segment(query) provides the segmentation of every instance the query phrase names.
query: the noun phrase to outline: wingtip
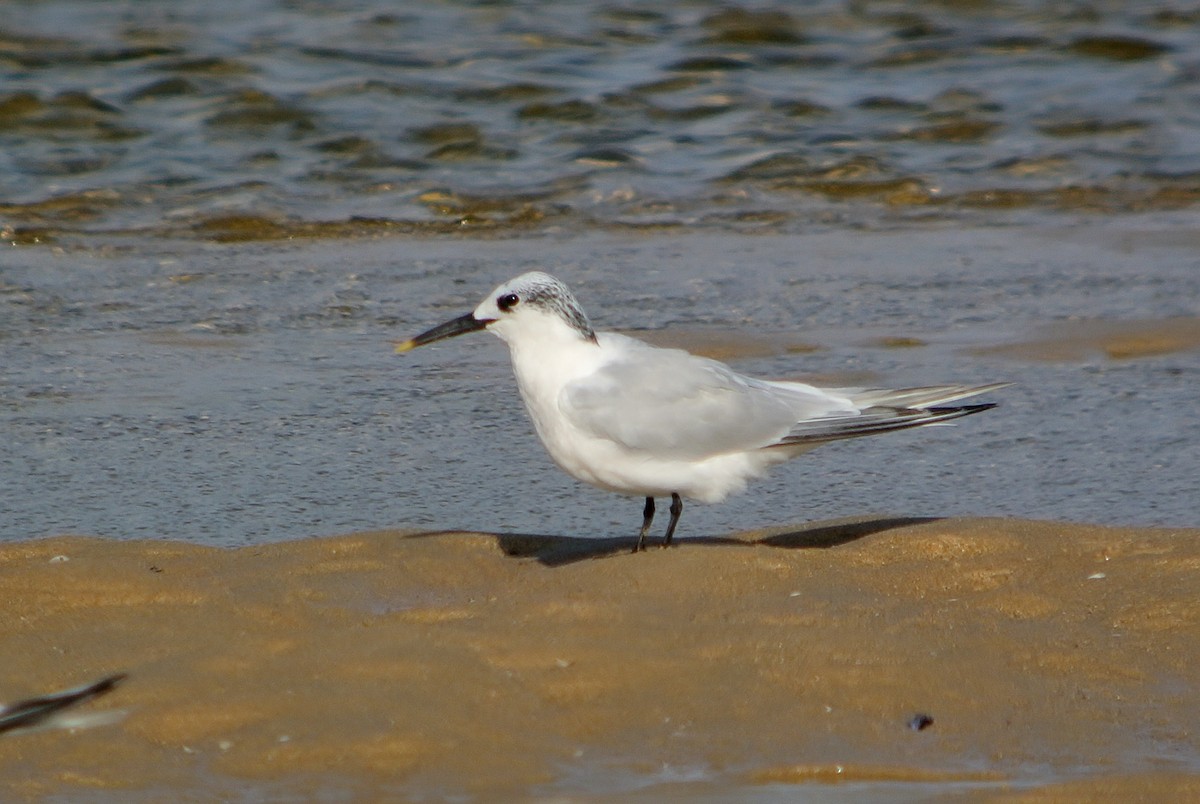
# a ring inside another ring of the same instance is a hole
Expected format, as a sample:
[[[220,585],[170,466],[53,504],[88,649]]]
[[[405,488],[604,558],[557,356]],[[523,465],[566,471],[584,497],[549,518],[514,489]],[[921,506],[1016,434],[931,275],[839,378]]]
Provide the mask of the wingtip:
[[[1000,403],[992,402],[945,407],[931,407],[925,409],[927,412],[944,416],[947,418],[957,418],[986,411],[997,407]]]

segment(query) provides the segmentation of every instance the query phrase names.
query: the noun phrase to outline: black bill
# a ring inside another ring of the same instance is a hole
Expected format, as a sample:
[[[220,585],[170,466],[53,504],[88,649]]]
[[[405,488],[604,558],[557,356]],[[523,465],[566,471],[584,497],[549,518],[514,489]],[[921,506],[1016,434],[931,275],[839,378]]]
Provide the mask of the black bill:
[[[394,343],[396,353],[403,353],[424,345],[455,336],[484,329],[491,321],[487,319],[481,320],[477,319],[471,314],[467,314],[441,324],[406,341],[398,341]]]

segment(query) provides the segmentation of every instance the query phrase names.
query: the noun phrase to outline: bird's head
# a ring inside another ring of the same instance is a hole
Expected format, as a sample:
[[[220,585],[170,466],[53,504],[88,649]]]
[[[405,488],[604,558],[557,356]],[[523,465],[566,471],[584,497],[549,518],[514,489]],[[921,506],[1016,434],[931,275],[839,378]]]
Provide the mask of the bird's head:
[[[469,332],[487,329],[505,341],[512,343],[548,339],[579,338],[595,342],[596,336],[584,312],[567,286],[555,277],[542,272],[529,272],[503,283],[490,293],[472,312],[446,322],[405,341],[395,342],[395,352],[402,353],[423,345]]]

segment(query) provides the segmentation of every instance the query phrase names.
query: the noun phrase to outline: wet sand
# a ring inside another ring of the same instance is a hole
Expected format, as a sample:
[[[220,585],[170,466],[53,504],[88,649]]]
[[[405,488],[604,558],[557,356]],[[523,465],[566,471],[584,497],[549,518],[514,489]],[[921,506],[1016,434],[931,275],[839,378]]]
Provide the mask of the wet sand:
[[[1016,359],[1046,361],[1076,361],[1099,355],[1115,360],[1123,360],[1161,356],[1200,348],[1200,319],[1180,317],[1156,320],[1117,321],[1096,319],[1062,321],[1040,327],[1031,339],[1016,343],[977,348],[975,352],[980,355],[992,355]]]
[[[0,545],[0,693],[9,701],[120,671],[131,674],[122,687],[86,708],[128,710],[118,725],[7,736],[0,740],[0,798],[24,799],[150,800],[161,794],[206,799],[253,795],[370,799],[432,795],[623,797],[796,794],[887,798],[1070,800],[1103,794],[1183,798],[1200,794],[1200,599],[1200,530],[1126,529],[1002,519],[919,520],[881,517],[749,532],[630,555],[632,540],[447,533],[373,532],[225,550],[174,542],[61,537]],[[925,729],[912,727],[919,714],[933,719]]]

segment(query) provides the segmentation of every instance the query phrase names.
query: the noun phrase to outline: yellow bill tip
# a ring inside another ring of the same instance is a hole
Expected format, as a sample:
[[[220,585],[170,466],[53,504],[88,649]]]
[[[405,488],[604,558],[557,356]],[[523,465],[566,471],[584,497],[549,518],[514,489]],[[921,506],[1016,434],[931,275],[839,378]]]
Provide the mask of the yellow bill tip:
[[[414,340],[410,339],[409,340],[399,341],[393,341],[394,351],[397,354],[405,353],[415,348],[418,344]]]

